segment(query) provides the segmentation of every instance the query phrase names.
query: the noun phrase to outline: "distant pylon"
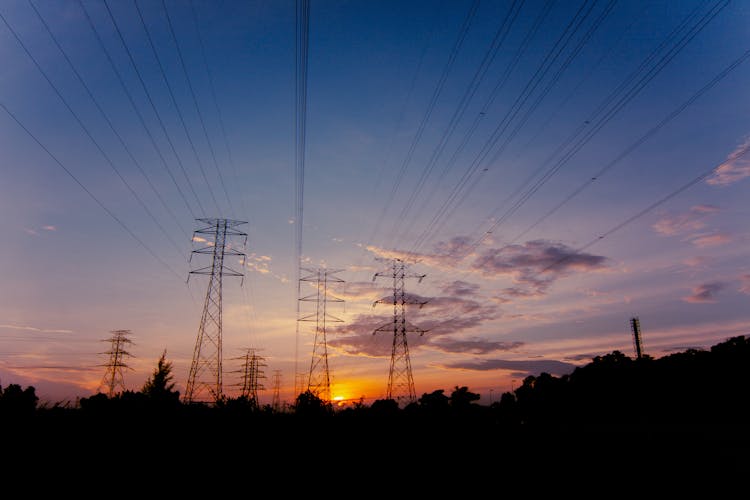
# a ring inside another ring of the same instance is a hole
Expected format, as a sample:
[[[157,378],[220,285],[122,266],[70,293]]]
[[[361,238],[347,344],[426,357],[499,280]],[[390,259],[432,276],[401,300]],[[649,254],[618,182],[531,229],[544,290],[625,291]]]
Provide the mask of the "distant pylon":
[[[115,395],[118,388],[124,391],[125,389],[123,373],[123,368],[127,369],[131,369],[124,361],[126,357],[133,357],[124,347],[133,343],[127,336],[131,334],[131,330],[112,330],[110,338],[101,341],[110,343],[110,350],[103,353],[109,356],[108,362],[104,365],[100,365],[106,367],[106,371],[98,389],[100,390],[105,387],[107,396],[111,398]]]
[[[635,347],[636,358],[639,359],[643,356],[642,341],[640,322],[638,317],[633,317],[630,321],[632,333],[633,333],[634,349]]]
[[[276,369],[274,372],[272,381],[273,385],[273,390],[271,406],[274,412],[279,412],[281,408],[280,392],[281,382],[281,370]]]
[[[343,280],[335,276],[340,270],[329,270],[324,268],[308,269],[303,269],[308,274],[300,278],[300,282],[313,282],[316,290],[314,294],[302,297],[298,300],[305,302],[315,302],[315,312],[299,317],[298,321],[315,322],[315,334],[310,369],[308,374],[307,389],[325,402],[330,402],[331,398],[326,331],[328,322],[340,322],[344,321],[327,313],[327,302],[343,302],[343,300],[329,294],[329,283],[343,283]]]
[[[234,358],[243,360],[242,367],[238,371],[241,375],[241,383],[239,384],[241,388],[240,396],[249,400],[254,407],[259,406],[258,391],[266,389],[260,381],[266,378],[263,369],[266,365],[264,362],[265,358],[259,356],[254,348],[247,348],[245,354],[239,358]]]
[[[417,398],[413,379],[406,333],[418,333],[422,336],[426,331],[408,324],[406,320],[406,305],[417,305],[421,307],[428,302],[406,297],[405,290],[405,278],[418,278],[420,283],[426,275],[406,274],[407,265],[403,260],[397,258],[391,260],[391,270],[387,272],[379,272],[374,275],[373,281],[380,276],[388,276],[393,278],[393,294],[392,299],[382,299],[375,302],[372,307],[379,303],[393,303],[393,321],[380,327],[374,331],[373,335],[379,332],[392,332],[393,336],[391,357],[386,397],[386,399],[395,399],[399,404],[415,402]]]
[[[238,257],[244,269],[244,253],[232,248],[227,239],[232,236],[244,237],[243,246],[246,244],[247,234],[236,229],[236,227],[247,222],[224,219],[203,218],[197,220],[208,226],[194,232],[193,241],[206,241],[208,246],[192,251],[191,258],[193,254],[208,254],[212,256],[211,265],[191,271],[190,274],[210,275],[192,361],[185,392],[184,401],[189,402],[199,401],[210,402],[218,401],[223,398],[222,385],[222,279],[223,275],[243,277],[245,273],[234,270],[224,265],[225,255]],[[210,239],[196,235],[210,235]]]

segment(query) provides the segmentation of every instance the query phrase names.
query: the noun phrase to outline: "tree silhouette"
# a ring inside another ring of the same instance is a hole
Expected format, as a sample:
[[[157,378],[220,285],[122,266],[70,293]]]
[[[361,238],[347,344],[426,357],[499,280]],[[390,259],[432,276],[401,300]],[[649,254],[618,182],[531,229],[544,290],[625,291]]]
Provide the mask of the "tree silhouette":
[[[149,379],[145,383],[140,392],[153,402],[163,404],[174,404],[179,402],[179,391],[174,390],[175,384],[172,382],[173,378],[172,371],[173,367],[172,362],[166,360],[166,348],[159,359],[156,368]]]
[[[450,406],[456,410],[465,410],[471,406],[471,403],[480,399],[480,395],[469,391],[468,387],[464,386],[460,387],[456,386],[450,397]]]
[[[33,414],[36,408],[39,399],[36,395],[34,386],[28,386],[25,390],[19,384],[10,384],[3,390],[0,385],[0,416],[13,417],[25,417]]]
[[[332,412],[331,404],[323,400],[310,390],[307,390],[297,396],[294,408],[295,414],[305,416],[313,417],[327,415]]]

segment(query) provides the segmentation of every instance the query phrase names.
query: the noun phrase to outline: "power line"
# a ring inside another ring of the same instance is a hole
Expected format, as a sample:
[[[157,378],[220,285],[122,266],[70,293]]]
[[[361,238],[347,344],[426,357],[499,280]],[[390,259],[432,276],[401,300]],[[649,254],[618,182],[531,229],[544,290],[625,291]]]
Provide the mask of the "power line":
[[[59,43],[47,24],[34,4],[29,0],[29,4],[33,9],[44,26],[46,30],[61,53],[99,112],[107,123],[110,129],[117,138],[158,198],[174,219],[180,228],[179,222],[173,212],[169,209],[161,195],[148,177],[140,164],[135,158],[132,152],[114,126],[112,122],[101,106],[67,54]],[[124,184],[164,235],[172,244],[179,254],[183,251],[177,244],[164,227],[158,221],[149,208],[129,183],[125,179],[106,154],[104,156],[117,175]],[[81,120],[74,114],[79,123],[83,126]],[[60,92],[55,88],[57,94],[62,98]],[[93,139],[86,129],[84,129],[89,137]],[[96,141],[97,148],[101,149]],[[66,107],[70,108],[66,102]]]
[[[434,110],[436,105],[455,62],[456,58],[465,39],[479,5],[479,0],[474,0],[463,22],[456,40],[453,45],[447,61],[442,73],[433,92],[424,115],[415,134],[397,175],[382,211],[375,225],[375,231],[379,229],[380,225],[386,214],[402,182],[411,161],[416,148],[419,143]],[[375,232],[373,232],[372,241],[375,236]]]
[[[154,258],[167,269],[181,280],[180,274],[175,271],[147,245],[139,238],[135,234],[129,227],[108,208],[53,154],[1,101],[0,106],[37,144],[40,147],[77,183],[95,202]]]
[[[163,166],[176,188],[188,211],[194,219],[196,215],[182,189],[176,179],[161,151],[153,135],[147,125],[143,116],[136,105],[132,95],[128,89],[121,74],[118,70],[116,65],[105,45],[88,12],[81,0],[79,0],[79,4],[100,46],[117,78],[119,83],[139,121],[149,139]],[[125,41],[121,38],[123,45]],[[129,52],[126,45],[125,50]],[[179,227],[185,232],[181,225]],[[140,76],[136,67],[136,72]],[[116,24],[114,28],[118,29]]]
[[[137,0],[132,0],[137,12],[151,49],[160,70],[160,73],[164,81],[172,102],[174,106],[189,144],[194,155],[200,171],[207,186],[210,195],[219,214],[222,213],[212,189],[201,160],[178,103],[177,102],[171,84],[170,84],[158,53],[139,6]]]
[[[203,213],[206,213],[198,196],[173,143],[159,112],[156,107],[151,95],[137,66],[134,58],[127,44],[116,20],[106,0],[104,0],[104,4],[121,42],[128,56],[132,66],[140,82],[149,103],[154,112],[161,129],[172,151],[194,197],[199,210]]]
[[[161,1],[164,10],[169,28],[170,33],[175,44],[179,59],[193,102],[195,106],[208,147],[216,169],[219,180],[227,200],[231,213],[235,212],[234,208],[232,203],[217,161],[214,149],[208,134],[204,119],[199,106],[187,69],[180,46],[175,33],[171,19],[164,0]]]
[[[630,145],[617,156],[573,191],[560,202],[511,240],[511,243],[515,242],[559,210],[584,190],[596,181],[600,180],[602,176],[626,157],[658,132],[662,128],[678,116],[704,94],[711,89],[732,71],[750,57],[750,49],[744,53],[688,99]]]
[[[295,271],[297,286],[297,299],[299,299],[301,288],[300,284],[302,257],[304,190],[306,136],[307,92],[307,76],[309,37],[310,5],[309,0],[296,0],[295,61],[295,145],[294,188],[295,192],[294,207],[295,241]],[[295,321],[295,392],[297,392],[297,384],[299,341],[299,322]],[[296,299],[296,317],[300,316],[300,301]]]

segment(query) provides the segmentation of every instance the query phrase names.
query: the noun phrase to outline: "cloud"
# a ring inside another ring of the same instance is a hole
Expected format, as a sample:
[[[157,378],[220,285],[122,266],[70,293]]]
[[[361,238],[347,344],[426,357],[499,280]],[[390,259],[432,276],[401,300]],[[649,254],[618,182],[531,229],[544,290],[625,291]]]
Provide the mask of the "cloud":
[[[361,281],[357,282],[346,282],[341,287],[336,290],[335,295],[338,297],[348,301],[356,301],[360,300],[364,301],[373,302],[381,298],[387,293],[389,289],[372,282],[366,282]]]
[[[48,231],[56,231],[57,229],[55,226],[51,225],[46,225],[41,227],[43,228],[41,229]]]
[[[22,325],[0,324],[0,329],[11,329],[28,331],[44,333],[73,333],[73,330],[61,329],[44,329],[30,326]]]
[[[268,267],[272,259],[270,256],[263,255],[259,255],[252,253],[245,257],[245,267],[251,271],[259,273],[259,274],[271,276],[284,283],[288,280],[284,277],[275,273]]]
[[[495,305],[485,305],[477,301],[455,297],[436,297],[430,299],[424,307],[407,309],[407,340],[409,347],[413,349],[428,344],[438,349],[447,350],[452,344],[458,348],[459,344],[453,344],[449,341],[437,343],[436,337],[460,333],[469,330],[498,317],[501,313]],[[371,356],[389,356],[391,352],[393,333],[392,308],[383,307],[383,312],[379,314],[359,314],[350,321],[331,330],[332,334],[326,344],[347,354]],[[489,348],[490,344],[475,343],[473,349]],[[410,297],[416,301],[425,302],[427,298],[414,295]],[[494,343],[493,350],[508,344]],[[464,344],[465,348],[473,344]],[[376,330],[380,330],[377,334],[373,335]],[[427,332],[422,335],[416,332]]]
[[[740,287],[739,291],[745,294],[750,295],[750,274],[744,274],[740,279],[741,283],[741,287]]]
[[[476,338],[469,340],[458,340],[443,337],[436,341],[429,343],[429,346],[444,352],[453,353],[487,354],[492,352],[513,350],[522,347],[525,343],[520,341],[510,342],[501,342],[485,340]]]
[[[35,236],[39,235],[38,234],[38,232],[32,229],[28,228],[24,228],[24,230],[27,234]]]
[[[204,238],[196,235],[194,235],[192,239],[192,241],[197,242],[207,242],[207,239]]]
[[[708,234],[705,233],[693,235],[688,238],[692,244],[700,248],[725,244],[732,241],[731,235],[724,233],[718,233]]]
[[[701,256],[694,257],[688,258],[682,261],[683,264],[689,267],[703,267],[707,265],[711,260],[709,257]]]
[[[664,216],[651,226],[660,235],[667,236],[671,236],[701,229],[705,227],[705,218],[716,213],[721,209],[711,205],[697,205],[690,208],[687,213],[677,214],[668,214]]]
[[[487,249],[478,256],[471,265],[474,270],[490,277],[511,276],[517,285],[503,290],[502,295],[506,297],[525,298],[543,295],[554,281],[574,271],[588,271],[603,268],[607,259],[601,256],[580,252],[561,243],[556,243],[545,240],[534,240],[521,245],[511,245],[497,249]]]
[[[706,283],[693,288],[693,294],[682,299],[685,301],[691,303],[716,303],[715,295],[726,287],[725,283],[717,282],[713,282],[709,283]]]
[[[730,154],[729,154],[726,161],[717,167],[712,175],[705,180],[709,185],[720,186],[726,186],[750,176],[750,159],[743,157],[747,152],[750,147],[750,136]]]
[[[525,376],[532,375],[537,376],[543,372],[558,376],[571,373],[578,365],[556,360],[513,360],[489,359],[487,360],[478,360],[463,362],[459,362],[442,365],[444,368],[480,371],[503,370],[512,370],[516,372],[518,376]]]
[[[443,293],[447,295],[456,296],[472,296],[476,295],[479,290],[479,285],[459,280],[457,280],[445,285],[442,289]]]
[[[435,244],[433,253],[419,253],[393,249],[386,249],[371,245],[364,247],[370,252],[381,258],[388,259],[400,259],[408,263],[418,263],[441,269],[453,269],[472,249],[472,241],[469,237],[463,236],[458,236],[446,241],[442,241]]]

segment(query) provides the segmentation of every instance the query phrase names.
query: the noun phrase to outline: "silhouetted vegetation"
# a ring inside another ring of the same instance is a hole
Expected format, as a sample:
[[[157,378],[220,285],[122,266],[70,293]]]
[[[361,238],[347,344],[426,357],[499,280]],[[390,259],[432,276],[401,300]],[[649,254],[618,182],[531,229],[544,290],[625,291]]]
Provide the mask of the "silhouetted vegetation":
[[[465,386],[455,386],[448,396],[443,389],[427,393],[403,408],[393,399],[376,400],[369,406],[360,401],[345,408],[336,408],[308,390],[300,394],[287,411],[277,411],[246,398],[227,398],[213,405],[181,402],[172,382],[172,366],[163,352],[154,371],[139,392],[125,391],[112,397],[99,393],[80,400],[77,405],[39,405],[35,389],[12,384],[0,390],[0,419],[26,423],[26,429],[57,443],[67,439],[97,443],[99,438],[117,429],[132,441],[153,440],[190,453],[186,436],[209,435],[211,439],[203,442],[204,450],[219,443],[244,443],[256,447],[286,444],[293,447],[319,450],[320,440],[344,443],[349,447],[368,446],[371,453],[393,453],[393,445],[404,440],[415,453],[438,464],[449,448],[453,458],[492,448],[491,462],[501,460],[497,450],[520,461],[545,453],[560,453],[591,461],[590,466],[605,466],[598,458],[608,449],[608,461],[625,460],[628,450],[647,449],[645,456],[656,466],[661,460],[677,461],[686,467],[706,450],[719,464],[747,464],[750,441],[750,339],[738,335],[707,350],[690,349],[656,359],[646,356],[635,360],[618,351],[593,358],[591,362],[559,377],[546,373],[526,377],[516,390],[507,392],[490,405],[479,405],[480,396]]]

